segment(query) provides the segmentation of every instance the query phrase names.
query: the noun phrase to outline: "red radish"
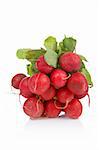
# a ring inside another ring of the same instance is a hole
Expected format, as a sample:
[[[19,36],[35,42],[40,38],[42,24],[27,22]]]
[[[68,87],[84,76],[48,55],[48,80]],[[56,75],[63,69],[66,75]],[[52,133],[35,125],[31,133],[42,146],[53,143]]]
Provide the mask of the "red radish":
[[[39,117],[43,114],[44,110],[44,108],[43,104],[40,100],[35,97],[37,96],[33,96],[33,97],[26,100],[23,107],[24,112],[29,116],[30,116],[31,120],[33,118],[38,118]]]
[[[67,81],[67,77],[68,79],[67,75],[68,74],[64,71],[60,69],[55,69],[51,74],[50,78],[51,80],[52,85],[57,89],[61,88],[61,87],[65,86],[65,85]]]
[[[14,88],[19,89],[19,85],[21,80],[27,76],[21,73],[18,73],[20,74],[16,74],[13,78],[12,77],[11,84]]]
[[[71,52],[67,52],[69,53],[65,53],[61,55],[59,59],[59,63],[63,70],[65,70],[67,72],[73,72],[78,71],[81,67],[81,61],[79,55],[76,54]]]
[[[81,102],[77,99],[73,99],[68,105],[66,109],[64,109],[65,113],[66,116],[70,118],[75,119],[79,118],[82,113],[82,106]]]
[[[88,94],[88,91],[87,91],[82,95],[75,95],[75,98],[80,99],[84,97]]]
[[[26,77],[22,79],[19,85],[20,92],[20,96],[21,95],[26,98],[29,98],[33,96],[34,94],[29,90],[28,83],[29,77]]]
[[[68,90],[67,87],[64,87],[62,88],[57,91],[57,95],[55,96],[57,96],[57,100],[62,103],[69,103],[74,97],[73,93]]]
[[[47,100],[45,101],[50,100],[55,96],[56,92],[55,88],[53,86],[49,86],[51,87],[41,95],[43,100]]]
[[[48,76],[43,73],[37,73],[31,77],[30,78],[28,82],[28,85],[31,92],[35,94],[42,95],[47,89],[48,91],[48,89],[50,86],[50,80]]]
[[[37,59],[36,64],[36,68],[41,72],[46,74],[50,74],[54,68],[52,66],[48,65],[44,58],[44,56],[41,56]]]
[[[53,98],[52,100],[46,102],[45,109],[45,113],[47,117],[52,118],[58,117],[61,111],[61,109],[57,109],[55,106]]]
[[[67,85],[67,87],[73,94],[78,96],[78,97],[82,95],[86,95],[88,92],[88,85],[87,81],[85,77],[82,73],[78,72],[73,74],[72,75],[68,80]]]

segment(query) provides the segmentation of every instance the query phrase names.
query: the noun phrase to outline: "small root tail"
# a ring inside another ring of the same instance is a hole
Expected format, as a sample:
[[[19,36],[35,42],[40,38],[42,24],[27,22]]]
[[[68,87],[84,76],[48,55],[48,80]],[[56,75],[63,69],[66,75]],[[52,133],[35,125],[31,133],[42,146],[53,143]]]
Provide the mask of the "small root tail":
[[[11,92],[12,94],[17,95],[19,93],[15,93],[12,86],[10,86]]]
[[[88,100],[88,105],[90,108],[90,96],[87,92]]]
[[[65,80],[69,79],[71,76],[71,74],[67,74],[69,75],[65,78],[63,79]]]
[[[39,110],[39,102],[41,102],[41,97],[39,97],[36,104],[37,108],[37,113]]]
[[[19,102],[22,108],[22,106],[23,106],[21,102],[21,97],[20,99],[21,94],[19,94]]]
[[[61,109],[62,110],[67,108],[69,102],[67,102],[66,101],[65,106],[61,107],[63,106],[57,106],[56,102],[57,102],[55,99],[54,104],[57,109]]]
[[[40,73],[39,73],[36,78],[34,86],[34,92],[36,92],[37,87],[37,83],[39,79],[40,75]]]

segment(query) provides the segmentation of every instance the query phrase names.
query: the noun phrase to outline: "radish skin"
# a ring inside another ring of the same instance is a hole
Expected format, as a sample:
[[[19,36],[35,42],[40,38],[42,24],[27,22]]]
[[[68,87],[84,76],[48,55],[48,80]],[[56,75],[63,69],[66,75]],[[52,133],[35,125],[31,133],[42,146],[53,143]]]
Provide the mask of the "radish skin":
[[[41,72],[46,74],[50,74],[53,70],[55,68],[47,64],[47,62],[45,60],[43,55],[39,57],[36,62],[36,68]]]
[[[41,95],[42,99],[46,101],[51,100],[56,94],[56,90],[51,84],[50,88]]]
[[[85,77],[82,73],[78,72],[77,72],[73,74],[72,75],[68,80],[67,84],[67,88],[75,95],[79,98],[80,97],[87,95],[88,91],[88,85],[87,81]]]
[[[52,100],[46,102],[45,109],[45,113],[48,118],[54,118],[58,117],[61,111],[61,109],[56,108],[54,102],[53,98]]]
[[[81,60],[79,56],[79,55],[76,54],[72,52],[67,52],[63,54],[62,54],[59,59],[59,63],[63,70],[65,70],[67,72],[75,72],[79,70],[80,70],[81,66]]]
[[[68,103],[74,98],[74,94],[67,89],[67,87],[64,87],[60,89],[57,91],[56,97],[57,95],[57,100],[62,103],[67,103],[68,101]]]
[[[29,77],[26,77],[22,79],[19,85],[20,92],[20,96],[21,95],[26,98],[29,98],[33,96],[34,94],[29,90],[28,83]]]
[[[22,79],[26,77],[27,76],[21,73],[20,73],[18,74],[17,74],[13,77],[11,81],[11,85],[16,89],[19,89],[19,85]]]
[[[55,69],[51,74],[50,79],[53,86],[57,89],[58,89],[65,86],[67,81],[68,76],[66,72],[61,69]]]
[[[29,90],[33,93],[38,95],[42,95],[45,91],[47,91],[50,86],[50,80],[48,76],[43,73],[37,73],[33,75],[33,76],[29,78],[28,83]]]
[[[44,107],[42,102],[40,101],[42,100],[37,99],[36,96],[33,96],[33,97],[26,100],[23,106],[23,109],[26,114],[32,119],[34,118],[38,118],[42,116],[40,115],[42,115],[44,111]]]
[[[64,109],[65,115],[67,117],[68,117],[72,119],[76,119],[80,117],[82,113],[82,109],[83,109],[81,102],[80,103],[79,99],[73,99],[68,105],[66,109]]]

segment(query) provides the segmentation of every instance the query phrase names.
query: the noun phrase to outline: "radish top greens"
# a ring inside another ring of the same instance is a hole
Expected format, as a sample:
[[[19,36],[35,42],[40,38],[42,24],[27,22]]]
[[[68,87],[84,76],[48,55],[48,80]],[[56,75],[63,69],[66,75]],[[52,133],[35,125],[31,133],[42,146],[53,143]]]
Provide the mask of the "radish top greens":
[[[27,48],[19,49],[17,50],[16,55],[19,59],[25,59],[29,62],[30,62],[27,66],[27,73],[31,76],[36,73],[38,72],[38,71],[35,65],[36,60],[42,55],[44,55],[45,60],[49,66],[50,65],[53,66],[55,68],[60,67],[58,63],[59,56],[64,53],[69,52],[71,52],[76,53],[75,49],[76,49],[77,40],[72,37],[67,37],[65,36],[63,40],[61,42],[57,42],[56,38],[52,36],[50,36],[44,40],[44,47],[46,48],[34,49]],[[92,81],[91,76],[87,68],[86,69],[86,64],[84,64],[88,61],[87,60],[83,55],[79,55],[81,60],[82,65],[79,71],[80,72],[85,75],[86,78],[90,87],[94,86]]]

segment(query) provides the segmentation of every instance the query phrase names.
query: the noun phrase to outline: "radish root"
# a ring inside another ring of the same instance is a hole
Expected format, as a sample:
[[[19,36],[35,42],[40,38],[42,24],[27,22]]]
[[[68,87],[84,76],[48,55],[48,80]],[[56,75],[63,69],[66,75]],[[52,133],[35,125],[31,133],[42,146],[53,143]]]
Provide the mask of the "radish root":
[[[12,94],[17,95],[19,93],[15,93],[13,90],[13,87],[11,85],[10,87]]]
[[[35,92],[37,88],[37,83],[40,75],[39,73],[35,81],[34,92]]]
[[[41,97],[38,98],[40,99],[38,99],[36,105],[37,109],[37,113],[39,110],[39,102],[41,102]]]
[[[54,103],[56,108],[59,109],[66,109],[68,105],[69,102],[68,101],[64,104],[66,105],[62,107],[63,106],[57,106],[56,102],[57,102],[55,99]]]
[[[70,78],[71,76],[71,74],[70,74],[65,78],[63,79],[66,80]]]
[[[20,95],[21,97],[21,92],[19,95],[19,102],[22,108],[23,104],[22,106]]]
[[[87,92],[88,100],[88,104],[90,108],[90,97],[88,93]]]

